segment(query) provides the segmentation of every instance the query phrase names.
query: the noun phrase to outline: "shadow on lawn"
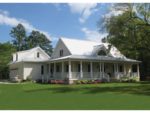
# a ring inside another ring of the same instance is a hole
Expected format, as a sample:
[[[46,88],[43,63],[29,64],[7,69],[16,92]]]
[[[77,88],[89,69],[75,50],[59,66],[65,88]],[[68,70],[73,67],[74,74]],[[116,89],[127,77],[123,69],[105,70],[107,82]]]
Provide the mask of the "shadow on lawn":
[[[150,86],[140,85],[142,86],[123,86],[109,87],[98,87],[86,88],[87,90],[88,91],[84,93],[89,93],[93,94],[107,92],[112,92],[116,93],[129,94],[144,95],[150,96]]]
[[[62,87],[52,87],[40,89],[27,90],[24,92],[36,92],[45,91],[49,91],[55,93],[62,93],[75,92],[81,90],[78,88],[66,87],[60,86]]]
[[[92,85],[90,86],[91,85],[86,86],[86,85],[81,87],[75,86],[76,87],[69,86],[65,86],[53,87],[38,89],[28,90],[25,92],[34,92],[45,91],[49,91],[53,93],[62,93],[75,92],[73,93],[80,92],[86,94],[94,94],[99,93],[112,92],[116,93],[129,94],[144,95],[150,96],[150,83],[142,83],[140,84],[139,82],[139,85],[124,86],[120,85],[122,86],[109,86],[101,87],[101,85],[93,86]]]

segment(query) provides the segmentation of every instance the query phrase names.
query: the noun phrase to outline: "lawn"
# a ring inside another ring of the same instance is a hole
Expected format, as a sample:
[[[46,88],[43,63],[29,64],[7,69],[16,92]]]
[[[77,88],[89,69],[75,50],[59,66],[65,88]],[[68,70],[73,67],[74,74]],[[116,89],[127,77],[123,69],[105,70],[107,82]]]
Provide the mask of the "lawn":
[[[9,110],[16,109],[20,109],[25,110],[30,109],[37,109],[44,110],[42,109],[57,110],[89,110],[87,109],[94,110],[121,110],[119,109],[125,110],[123,109],[130,110],[136,110],[140,109],[142,110],[146,109],[150,109],[150,83],[103,83],[99,84],[67,85],[54,85],[46,84],[26,83],[22,83],[20,84],[0,84],[0,110],[5,109]]]

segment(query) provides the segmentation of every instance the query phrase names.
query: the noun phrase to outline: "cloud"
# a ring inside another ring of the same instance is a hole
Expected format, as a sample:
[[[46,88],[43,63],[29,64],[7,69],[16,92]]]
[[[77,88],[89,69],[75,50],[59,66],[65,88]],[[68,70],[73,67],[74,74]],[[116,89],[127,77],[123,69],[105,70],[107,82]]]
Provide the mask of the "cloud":
[[[36,28],[27,21],[23,19],[16,18],[12,17],[9,16],[9,12],[2,10],[0,10],[0,23],[1,25],[5,25],[12,26],[12,27],[16,26],[20,23],[24,26],[27,31],[30,32],[33,30],[38,30],[39,31],[48,37],[48,39],[50,39],[51,41],[50,34],[48,32],[40,30]]]
[[[69,6],[72,13],[75,13],[80,15],[79,21],[82,23],[83,23],[90,17],[88,16],[92,16],[90,15],[97,11],[99,10],[97,9],[96,8],[97,4],[95,3],[69,3],[68,6]]]
[[[89,40],[97,42],[101,42],[101,39],[108,35],[107,33],[99,33],[98,31],[94,30],[89,30],[89,29],[84,27],[84,28],[81,29],[81,30],[85,35],[86,39]]]

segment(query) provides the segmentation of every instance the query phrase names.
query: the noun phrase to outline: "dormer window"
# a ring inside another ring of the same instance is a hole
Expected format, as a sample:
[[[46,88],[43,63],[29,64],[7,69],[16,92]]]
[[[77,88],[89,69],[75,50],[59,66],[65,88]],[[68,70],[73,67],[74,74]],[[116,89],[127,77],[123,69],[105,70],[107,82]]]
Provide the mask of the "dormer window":
[[[40,53],[38,51],[37,53],[37,58],[41,57],[40,56]]]
[[[63,55],[63,50],[61,48],[60,53],[60,57],[64,56]]]
[[[106,51],[102,50],[98,51],[97,55],[102,56],[106,56],[107,55]]]

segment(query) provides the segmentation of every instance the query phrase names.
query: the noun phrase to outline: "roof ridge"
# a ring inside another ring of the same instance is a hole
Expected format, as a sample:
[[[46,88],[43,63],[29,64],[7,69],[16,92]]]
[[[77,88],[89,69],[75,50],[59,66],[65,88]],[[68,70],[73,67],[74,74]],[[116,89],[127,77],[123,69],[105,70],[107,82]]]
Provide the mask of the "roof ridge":
[[[98,42],[89,40],[81,39],[72,38],[66,37],[61,37],[59,38],[63,40],[64,39],[69,40],[80,41],[87,42],[100,43],[101,44],[103,42]]]

